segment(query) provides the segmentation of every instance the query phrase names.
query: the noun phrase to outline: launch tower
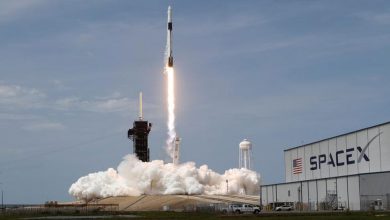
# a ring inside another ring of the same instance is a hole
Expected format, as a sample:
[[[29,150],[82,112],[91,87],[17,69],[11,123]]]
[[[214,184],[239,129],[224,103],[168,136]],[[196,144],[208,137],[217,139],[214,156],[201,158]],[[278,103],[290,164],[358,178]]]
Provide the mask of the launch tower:
[[[152,124],[147,121],[143,120],[142,103],[142,93],[140,93],[140,108],[139,119],[135,121],[134,120],[133,127],[128,130],[128,138],[132,140],[133,142],[133,152],[138,158],[139,159],[144,162],[148,162],[150,161],[148,144],[148,135],[151,129],[152,125]]]

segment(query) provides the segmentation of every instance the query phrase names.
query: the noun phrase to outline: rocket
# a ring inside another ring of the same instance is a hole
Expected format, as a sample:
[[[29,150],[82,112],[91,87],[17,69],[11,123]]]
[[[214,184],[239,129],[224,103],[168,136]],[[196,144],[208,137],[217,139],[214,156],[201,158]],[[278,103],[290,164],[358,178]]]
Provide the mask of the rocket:
[[[168,39],[167,39],[169,43],[168,44],[168,67],[173,67],[173,63],[172,48],[172,26],[173,28],[172,21],[172,10],[170,5],[168,8],[168,22],[167,20],[168,26],[167,24],[168,32]]]

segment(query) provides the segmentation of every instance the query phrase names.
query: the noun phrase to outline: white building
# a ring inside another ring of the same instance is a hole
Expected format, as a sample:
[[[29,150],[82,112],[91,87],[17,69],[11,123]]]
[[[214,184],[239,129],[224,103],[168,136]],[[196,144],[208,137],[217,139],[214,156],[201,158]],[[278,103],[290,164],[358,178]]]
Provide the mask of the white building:
[[[307,210],[322,210],[337,209],[364,210],[374,209],[383,210],[390,210],[390,122],[382,124],[341,135],[296,147],[288,149],[284,151],[285,164],[285,176],[286,182],[281,184],[263,185],[261,189],[261,201],[264,206],[270,209],[280,203],[289,203],[294,205],[296,209]]]

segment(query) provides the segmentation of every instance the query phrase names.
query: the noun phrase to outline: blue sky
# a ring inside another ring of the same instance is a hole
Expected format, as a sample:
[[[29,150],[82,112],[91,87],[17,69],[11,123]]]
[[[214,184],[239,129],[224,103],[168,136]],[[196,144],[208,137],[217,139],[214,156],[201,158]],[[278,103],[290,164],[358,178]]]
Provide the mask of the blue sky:
[[[67,191],[70,185],[83,175],[117,166],[123,156],[133,150],[125,134],[137,115],[139,90],[144,92],[145,118],[153,123],[150,139],[151,159],[167,159],[163,149],[166,137],[165,81],[162,72],[166,33],[166,12],[168,5],[173,5],[174,33],[174,50],[177,91],[177,130],[182,139],[181,161],[194,161],[199,165],[205,164],[219,172],[238,166],[238,143],[246,137],[253,142],[254,169],[262,175],[263,183],[284,182],[283,149],[372,125],[389,121],[390,67],[390,3],[386,1],[140,1],[114,1],[2,0],[0,6],[0,181],[5,192],[5,201],[9,203],[40,203],[50,200],[72,200]]]

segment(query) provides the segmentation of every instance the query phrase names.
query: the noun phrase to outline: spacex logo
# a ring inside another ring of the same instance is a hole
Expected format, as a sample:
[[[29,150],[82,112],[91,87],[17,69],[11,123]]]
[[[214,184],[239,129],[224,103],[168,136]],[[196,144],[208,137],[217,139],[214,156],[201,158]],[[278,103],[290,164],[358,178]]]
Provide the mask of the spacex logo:
[[[326,165],[330,165],[334,167],[339,166],[349,165],[362,162],[362,160],[366,161],[370,161],[370,160],[367,154],[366,155],[367,150],[372,142],[382,134],[382,131],[375,136],[369,140],[367,144],[363,148],[359,146],[355,148],[347,148],[346,150],[342,150],[336,151],[336,153],[335,154],[329,153],[328,155],[326,154],[321,154],[317,156],[314,156],[310,157],[310,170],[315,170],[320,169],[324,166]],[[353,159],[354,153],[353,153],[355,150],[359,152],[358,156],[356,160]]]

